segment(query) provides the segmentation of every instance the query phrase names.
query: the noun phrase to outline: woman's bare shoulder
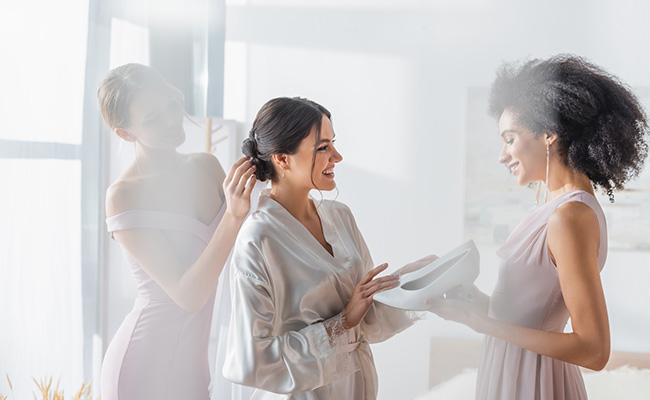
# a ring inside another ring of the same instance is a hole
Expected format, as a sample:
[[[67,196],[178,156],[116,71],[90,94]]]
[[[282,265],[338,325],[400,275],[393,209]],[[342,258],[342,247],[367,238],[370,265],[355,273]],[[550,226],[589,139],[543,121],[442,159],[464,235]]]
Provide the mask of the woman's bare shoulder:
[[[129,210],[141,208],[140,203],[142,198],[141,187],[141,183],[137,178],[121,177],[108,187],[106,191],[106,216],[110,217]]]
[[[217,157],[212,154],[203,152],[193,153],[185,155],[187,161],[192,165],[205,173],[209,176],[213,178],[221,178],[222,181],[225,176],[225,171]]]

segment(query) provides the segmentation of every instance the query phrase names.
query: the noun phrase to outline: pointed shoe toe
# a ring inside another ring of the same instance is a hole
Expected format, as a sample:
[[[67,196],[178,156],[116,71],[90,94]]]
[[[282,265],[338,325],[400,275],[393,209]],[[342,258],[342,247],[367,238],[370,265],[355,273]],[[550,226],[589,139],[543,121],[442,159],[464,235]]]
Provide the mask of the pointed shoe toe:
[[[394,288],[375,294],[374,300],[396,308],[419,311],[428,309],[427,300],[442,296],[453,288],[460,287],[469,289],[478,276],[480,260],[479,252],[474,242],[470,240],[457,247],[431,263],[413,272],[405,274],[400,277],[400,284]]]

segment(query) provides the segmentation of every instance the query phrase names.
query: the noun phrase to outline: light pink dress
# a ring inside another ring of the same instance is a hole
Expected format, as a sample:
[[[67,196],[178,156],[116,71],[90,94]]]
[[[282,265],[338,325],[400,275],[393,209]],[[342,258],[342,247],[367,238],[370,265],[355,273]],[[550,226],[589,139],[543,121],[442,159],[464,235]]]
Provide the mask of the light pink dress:
[[[552,200],[531,214],[516,227],[506,242],[496,253],[501,259],[498,280],[490,300],[489,317],[509,323],[543,331],[563,332],[569,316],[562,294],[556,268],[547,249],[547,222],[550,215],[560,206],[568,202],[582,202],[592,208],[598,218],[600,229],[600,247],[598,253],[598,264],[601,271],[605,263],[607,252],[607,231],[604,213],[595,197],[585,191],[571,191],[563,194]],[[500,400],[516,399],[529,400],[541,399],[572,400],[587,398],[582,376],[578,366],[535,353],[494,337],[485,336],[476,389],[476,398]]]
[[[208,344],[214,301],[214,291],[197,313],[188,312],[177,305],[166,293],[135,261],[128,252],[123,249],[127,261],[137,284],[138,295],[133,308],[126,317],[113,338],[104,357],[101,374],[101,396],[103,400],[122,400],[209,399],[210,373],[208,359]],[[209,226],[187,215],[154,211],[130,210],[106,219],[109,232],[133,228],[149,228],[161,230],[167,240],[165,244],[173,250],[181,264],[189,268],[203,251],[211,238],[226,209],[225,203]]]

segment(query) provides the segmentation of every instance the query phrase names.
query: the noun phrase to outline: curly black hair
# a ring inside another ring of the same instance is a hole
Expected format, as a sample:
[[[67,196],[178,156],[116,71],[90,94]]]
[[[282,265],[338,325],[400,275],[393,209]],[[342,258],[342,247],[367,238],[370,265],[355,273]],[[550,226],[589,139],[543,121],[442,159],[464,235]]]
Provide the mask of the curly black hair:
[[[565,163],[576,171],[587,175],[596,189],[603,188],[612,203],[614,199],[613,191],[623,189],[623,184],[640,173],[648,152],[647,136],[648,132],[648,121],[644,110],[634,93],[617,78],[583,58],[573,55],[561,54],[545,60],[535,59],[517,63],[504,64],[499,70],[491,89],[489,104],[489,114],[498,119],[506,108],[514,112],[518,122],[535,134],[552,133],[557,134],[558,150]]]

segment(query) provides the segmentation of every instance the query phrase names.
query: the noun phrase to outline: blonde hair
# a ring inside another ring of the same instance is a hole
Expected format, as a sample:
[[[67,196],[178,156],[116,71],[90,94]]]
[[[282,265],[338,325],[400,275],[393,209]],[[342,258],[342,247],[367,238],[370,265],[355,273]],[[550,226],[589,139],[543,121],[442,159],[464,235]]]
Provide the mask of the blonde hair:
[[[172,85],[168,83],[160,73],[152,68],[141,64],[134,63],[130,63],[115,68],[109,71],[99,85],[97,94],[99,103],[99,107],[106,124],[113,130],[117,128],[126,128],[129,124],[129,108],[133,99],[137,93],[144,89],[150,89],[166,91],[170,91],[183,100],[183,95],[181,91]]]

